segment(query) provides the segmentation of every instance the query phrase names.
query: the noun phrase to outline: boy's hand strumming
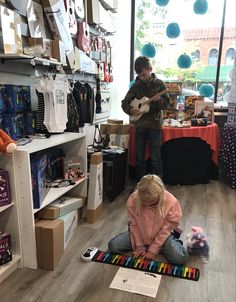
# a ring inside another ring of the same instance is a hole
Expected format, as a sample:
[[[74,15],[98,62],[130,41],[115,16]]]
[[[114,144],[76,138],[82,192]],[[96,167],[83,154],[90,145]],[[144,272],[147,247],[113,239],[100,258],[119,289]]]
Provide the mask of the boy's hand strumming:
[[[140,111],[136,109],[132,108],[131,107],[130,112],[133,116],[136,116],[140,114]]]

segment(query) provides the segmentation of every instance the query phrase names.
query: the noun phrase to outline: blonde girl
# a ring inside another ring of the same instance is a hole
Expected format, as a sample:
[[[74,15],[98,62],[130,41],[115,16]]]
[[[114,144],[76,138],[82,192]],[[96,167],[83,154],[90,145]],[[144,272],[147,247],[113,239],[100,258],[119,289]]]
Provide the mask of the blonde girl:
[[[129,218],[128,223],[129,229],[127,232],[120,234],[109,241],[108,246],[110,252],[118,254],[133,250],[133,256],[153,260],[160,252],[169,262],[181,265],[185,263],[188,255],[187,250],[179,239],[180,233],[178,228],[182,214],[179,202],[172,194],[165,190],[162,180],[157,175],[145,175],[140,181],[137,186],[135,191],[131,194],[127,202],[128,218]]]

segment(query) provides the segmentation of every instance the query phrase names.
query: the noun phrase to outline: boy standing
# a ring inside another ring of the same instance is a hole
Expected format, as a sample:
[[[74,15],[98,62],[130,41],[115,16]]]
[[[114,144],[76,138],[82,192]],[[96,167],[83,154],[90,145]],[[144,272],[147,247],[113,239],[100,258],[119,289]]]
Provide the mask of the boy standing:
[[[159,96],[160,93],[166,90],[164,83],[159,79],[156,76],[152,71],[152,67],[149,58],[140,55],[135,61],[134,67],[137,77],[135,82],[122,101],[122,108],[124,112],[134,117],[140,117],[134,122],[135,132],[136,156],[136,178],[138,182],[145,174],[145,150],[148,143],[150,148],[151,169],[152,169],[151,173],[155,174],[161,177],[162,175],[162,166],[160,150],[162,129],[162,110],[168,107],[170,100],[167,92]],[[135,99],[138,99],[134,101],[136,102],[144,97],[152,98],[150,105],[149,111],[141,115],[139,109],[136,109],[131,106],[131,102]]]

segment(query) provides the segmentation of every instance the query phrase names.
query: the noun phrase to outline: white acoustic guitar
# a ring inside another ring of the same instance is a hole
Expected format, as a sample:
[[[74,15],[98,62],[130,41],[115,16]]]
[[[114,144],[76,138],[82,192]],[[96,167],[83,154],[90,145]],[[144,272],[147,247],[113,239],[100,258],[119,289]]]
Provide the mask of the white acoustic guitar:
[[[82,0],[74,0],[75,7],[75,11],[76,15],[79,19],[84,19],[85,17],[84,1]]]
[[[130,117],[130,121],[136,122],[137,121],[141,118],[143,114],[148,112],[150,108],[150,103],[153,101],[158,101],[157,98],[162,95],[168,92],[166,91],[168,90],[164,90],[151,97],[152,98],[144,97],[141,99],[136,99],[132,100],[130,104],[133,109],[138,110],[139,110],[140,113],[137,115],[131,115]]]

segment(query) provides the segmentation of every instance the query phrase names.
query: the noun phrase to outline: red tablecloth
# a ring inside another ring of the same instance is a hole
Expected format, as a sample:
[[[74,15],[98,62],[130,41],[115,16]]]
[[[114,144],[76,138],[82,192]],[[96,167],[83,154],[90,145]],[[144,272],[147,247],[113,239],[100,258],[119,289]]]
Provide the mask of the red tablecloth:
[[[214,123],[210,125],[198,127],[196,126],[188,128],[180,128],[164,127],[163,129],[162,144],[172,139],[184,137],[192,137],[199,138],[209,144],[212,151],[212,159],[217,165],[218,161],[218,157],[220,142],[220,134],[219,129],[217,124]],[[129,158],[129,163],[131,166],[135,166],[135,129],[132,125],[130,128],[130,135]],[[146,160],[149,156],[149,147],[146,150],[146,156],[145,154]]]

